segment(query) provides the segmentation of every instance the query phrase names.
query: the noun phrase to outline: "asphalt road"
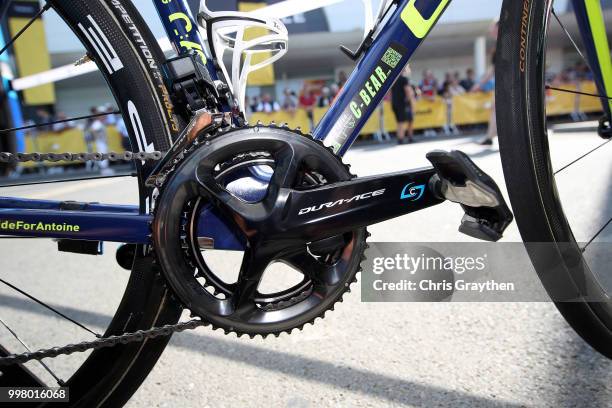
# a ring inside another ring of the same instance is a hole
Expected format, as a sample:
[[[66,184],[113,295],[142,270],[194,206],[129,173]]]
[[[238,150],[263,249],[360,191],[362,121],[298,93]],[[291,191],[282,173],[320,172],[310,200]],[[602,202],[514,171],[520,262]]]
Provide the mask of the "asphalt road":
[[[368,304],[360,302],[359,286],[326,318],[298,333],[265,340],[240,339],[204,328],[175,336],[162,359],[128,405],[132,407],[314,407],[461,406],[597,407],[612,406],[612,363],[595,353],[572,332],[551,303],[457,304]],[[113,261],[113,246],[107,246],[108,255],[98,258],[58,254],[51,242],[36,240],[4,240],[0,242],[1,276],[62,308],[93,328],[102,329],[119,301],[127,276]],[[356,147],[346,158],[358,175],[378,174],[426,165],[425,152],[436,149],[459,149],[471,154],[479,165],[501,183],[502,175],[497,148],[482,148],[473,137],[444,140],[427,140],[408,146],[378,145]],[[33,349],[92,337],[81,330],[54,319],[16,293],[0,287],[0,317],[21,333]],[[372,227],[372,241],[472,241],[456,232],[462,213],[458,205],[447,204]],[[593,175],[612,175],[609,159],[612,148],[608,145],[595,154],[586,175],[570,171],[560,184],[560,191],[577,197],[566,208],[580,217],[591,211],[612,211],[612,191],[609,184],[595,184]],[[134,184],[124,179],[36,188],[16,188],[2,194],[51,199],[72,199],[122,203],[135,201]],[[601,142],[578,129],[556,133],[553,148],[556,163],[568,163]],[[83,356],[57,359],[48,365],[65,377]],[[19,347],[0,326],[0,341],[20,351]],[[514,224],[505,235],[505,242],[521,240]],[[599,238],[612,241],[610,227]],[[44,376],[39,367],[32,368]]]

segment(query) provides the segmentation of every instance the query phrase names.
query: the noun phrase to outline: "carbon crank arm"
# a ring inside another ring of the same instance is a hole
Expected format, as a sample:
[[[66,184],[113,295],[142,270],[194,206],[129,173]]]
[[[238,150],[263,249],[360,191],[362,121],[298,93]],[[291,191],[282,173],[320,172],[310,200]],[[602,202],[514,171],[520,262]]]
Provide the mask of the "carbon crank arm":
[[[310,241],[341,234],[440,204],[446,200],[435,195],[429,188],[430,180],[437,174],[433,168],[429,168],[378,176],[359,178],[349,181],[326,185],[311,190],[301,191],[291,190],[288,196],[282,222],[285,232],[293,232],[297,235],[306,236]]]
[[[513,217],[498,187],[491,177],[478,168],[464,153],[457,151],[449,152],[437,151],[426,155],[435,167],[404,172],[355,179],[351,181],[332,184],[305,191],[291,190],[287,197],[283,220],[278,220],[283,226],[283,235],[287,238],[300,236],[315,241],[395,218],[449,201],[461,204],[465,212],[458,231],[475,238],[490,241],[498,241],[512,221]]]

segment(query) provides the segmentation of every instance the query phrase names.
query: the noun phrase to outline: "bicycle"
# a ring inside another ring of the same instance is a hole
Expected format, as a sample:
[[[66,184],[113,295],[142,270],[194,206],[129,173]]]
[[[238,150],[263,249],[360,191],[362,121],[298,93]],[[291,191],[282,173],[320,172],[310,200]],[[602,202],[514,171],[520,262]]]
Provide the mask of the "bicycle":
[[[118,263],[131,271],[125,294],[108,328],[93,341],[14,355],[0,346],[1,384],[41,386],[40,382],[23,363],[86,350],[94,350],[68,380],[57,382],[70,388],[70,404],[81,406],[118,406],[124,404],[144,380],[166,346],[172,333],[207,325],[240,335],[277,335],[311,323],[333,308],[356,280],[367,244],[367,226],[449,201],[460,204],[465,212],[459,231],[476,238],[497,242],[513,218],[497,185],[462,152],[430,152],[431,168],[356,179],[341,159],[406,64],[449,5],[450,0],[386,0],[358,50],[341,49],[358,65],[334,104],[311,136],[282,124],[248,124],[243,112],[247,74],[282,57],[287,48],[288,34],[281,20],[236,12],[211,12],[204,3],[196,20],[184,0],[153,2],[178,56],[167,61],[149,29],[130,0],[65,0],[46,2],[39,15],[53,8],[89,50],[86,58],[96,61],[115,97],[129,131],[133,152],[102,154],[1,154],[2,162],[58,160],[132,160],[137,168],[140,206],[131,206],[0,198],[0,231],[3,236],[55,238],[61,251],[97,255],[102,241],[124,244],[117,253]],[[284,262],[302,274],[301,280],[283,289],[261,292],[258,287],[267,268],[273,262]],[[239,273],[232,280],[216,272],[205,255],[212,250],[245,251]],[[610,326],[591,335],[584,327],[577,329],[597,350],[610,357]],[[502,38],[515,27],[519,4],[506,0],[501,20]],[[522,44],[516,40],[500,46],[500,55],[507,60]],[[244,32],[253,27],[267,30],[267,36],[247,39]],[[523,187],[508,176],[513,200],[521,196]],[[517,212],[522,231],[531,213],[523,208]],[[222,61],[226,51],[233,51],[231,71]],[[513,77],[498,93],[513,89],[519,85]],[[184,309],[191,311],[192,320],[178,322]],[[511,159],[518,155],[505,147],[501,154]],[[534,130],[527,118],[518,118],[522,126]],[[542,6],[533,5],[533,12],[545,14]],[[541,73],[541,64],[528,68]],[[519,101],[532,108],[531,99]],[[507,100],[518,103],[513,92]]]

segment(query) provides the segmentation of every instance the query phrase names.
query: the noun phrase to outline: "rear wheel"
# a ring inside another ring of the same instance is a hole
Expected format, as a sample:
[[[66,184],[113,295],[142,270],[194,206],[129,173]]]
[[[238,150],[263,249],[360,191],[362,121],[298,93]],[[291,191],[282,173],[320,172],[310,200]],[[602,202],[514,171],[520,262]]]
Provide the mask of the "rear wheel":
[[[519,228],[537,272],[548,292],[567,321],[588,343],[605,356],[612,358],[612,272],[610,265],[612,234],[610,199],[612,195],[612,144],[598,136],[596,119],[578,134],[575,126],[568,137],[563,125],[555,131],[547,113],[547,92],[552,80],[546,71],[547,63],[547,38],[554,29],[565,38],[569,48],[575,43],[572,32],[564,23],[565,18],[555,18],[552,1],[523,1],[505,0],[502,11],[498,44],[496,94],[501,153],[507,185]],[[561,97],[563,93],[558,91],[550,95]]]
[[[130,141],[134,151],[167,151],[174,135],[180,131],[180,126],[172,110],[160,71],[163,55],[150,31],[131,2],[127,0],[53,0],[48,3],[81,41],[105,78],[130,134]],[[123,405],[139,387],[155,364],[170,339],[167,337],[92,351],[67,380],[66,385],[70,390],[70,402],[72,406],[105,406],[114,407]],[[105,336],[116,335],[176,323],[182,310],[170,297],[162,279],[153,268],[152,255],[149,248],[139,247],[136,251],[132,271],[123,297],[109,325],[101,335]],[[0,386],[36,385],[39,380],[24,366],[0,367]],[[138,165],[140,212],[148,212],[151,192],[143,186],[151,165]],[[0,347],[0,355],[25,351]],[[26,292],[28,288],[19,288]]]

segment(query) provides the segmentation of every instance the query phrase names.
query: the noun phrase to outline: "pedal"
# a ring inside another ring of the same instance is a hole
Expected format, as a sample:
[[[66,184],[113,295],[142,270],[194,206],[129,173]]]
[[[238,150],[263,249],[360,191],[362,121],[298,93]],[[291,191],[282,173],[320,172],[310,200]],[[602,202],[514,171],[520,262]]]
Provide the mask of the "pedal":
[[[458,151],[447,152],[443,151],[434,151],[427,154],[427,158],[435,168],[437,175],[430,180],[430,188],[439,198],[460,204],[465,212],[459,228],[460,232],[478,239],[495,242],[502,238],[503,233],[513,220],[513,216],[505,201],[501,192],[494,180],[479,168],[475,164],[465,153]]]

